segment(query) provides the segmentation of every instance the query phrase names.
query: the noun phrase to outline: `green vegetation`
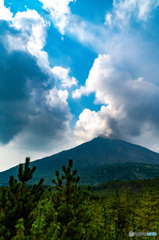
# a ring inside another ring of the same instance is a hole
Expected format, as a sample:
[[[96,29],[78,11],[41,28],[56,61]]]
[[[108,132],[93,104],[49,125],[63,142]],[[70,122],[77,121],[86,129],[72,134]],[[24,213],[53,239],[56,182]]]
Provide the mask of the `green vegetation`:
[[[129,234],[130,231],[141,232],[158,232],[159,222],[159,217],[158,213],[159,205],[159,178],[148,180],[124,181],[115,181],[94,187],[90,188],[82,188],[79,184],[80,178],[77,174],[77,170],[73,168],[73,161],[69,159],[68,166],[63,165],[61,172],[55,170],[55,178],[51,179],[54,187],[49,186],[47,189],[42,186],[43,178],[36,184],[29,186],[28,183],[32,178],[35,171],[36,167],[29,168],[30,159],[26,157],[26,162],[24,168],[22,163],[19,165],[18,180],[11,176],[9,180],[9,187],[0,187],[0,240],[81,240],[125,240],[130,239]],[[156,239],[156,237],[142,237],[142,239]],[[137,239],[135,236],[133,239]]]
[[[110,139],[106,139],[98,137],[90,141],[80,145],[72,149],[58,153],[53,155],[30,163],[30,167],[36,166],[38,170],[34,174],[34,178],[30,179],[28,183],[33,184],[39,181],[41,177],[45,179],[45,185],[50,185],[52,178],[56,177],[54,170],[58,170],[60,174],[62,174],[61,165],[67,165],[67,161],[69,158],[74,159],[74,167],[78,169],[78,172],[81,178],[80,183],[82,185],[89,185],[89,184],[93,186],[106,183],[110,181],[119,180],[123,181],[128,180],[144,179],[155,178],[159,176],[159,154],[151,151],[147,149],[140,146],[128,143],[121,140]],[[18,165],[12,168],[0,173],[0,186],[7,186],[9,177],[12,175],[17,179],[18,169]]]
[[[117,164],[105,165],[98,167],[98,166],[90,168],[88,167],[83,169],[79,169],[79,172],[82,179],[81,180],[81,184],[83,185],[87,185],[88,183],[93,186],[95,186],[106,183],[107,182],[118,180],[119,181],[133,180],[142,179],[150,179],[157,178],[159,175],[159,165],[152,164],[134,163],[126,163],[122,164]]]

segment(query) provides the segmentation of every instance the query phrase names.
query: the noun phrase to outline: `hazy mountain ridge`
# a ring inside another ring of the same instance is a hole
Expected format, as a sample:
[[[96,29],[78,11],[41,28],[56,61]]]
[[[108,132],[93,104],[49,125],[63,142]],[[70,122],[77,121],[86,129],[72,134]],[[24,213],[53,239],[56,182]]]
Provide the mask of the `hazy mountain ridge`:
[[[159,164],[159,154],[140,146],[125,142],[126,141],[98,137],[88,142],[82,144],[72,149],[64,151],[42,159],[31,162],[31,166],[36,165],[37,169],[33,179],[30,183],[37,181],[42,176],[45,180],[45,184],[49,184],[54,176],[55,170],[61,170],[62,165],[66,165],[70,158],[74,160],[74,167],[78,169],[81,176],[81,184],[90,184],[94,185],[97,181],[96,181],[101,175],[101,183],[118,179],[121,180],[128,180],[132,179],[156,177],[159,176],[159,166],[157,166]],[[0,184],[2,185],[8,183],[9,177],[11,175],[17,176],[18,165],[15,167],[0,173]],[[144,164],[144,166],[137,172],[137,164]],[[146,165],[149,169],[145,174],[144,171]],[[115,174],[115,170],[116,168],[116,176]],[[130,168],[130,163],[132,165]],[[105,172],[102,170],[105,169]],[[155,164],[156,166],[152,166]]]

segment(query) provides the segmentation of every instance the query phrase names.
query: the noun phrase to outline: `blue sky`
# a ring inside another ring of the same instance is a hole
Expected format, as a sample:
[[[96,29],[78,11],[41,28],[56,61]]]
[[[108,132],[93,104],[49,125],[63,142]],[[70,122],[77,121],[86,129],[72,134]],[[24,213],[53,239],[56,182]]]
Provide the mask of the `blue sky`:
[[[159,70],[158,66],[159,58],[159,0],[111,0],[107,1],[71,0],[39,0],[11,1],[1,0],[0,5],[0,129],[0,155],[1,159],[0,172],[24,161],[26,156],[30,156],[32,160],[53,154],[59,151],[73,147],[101,135],[111,138],[117,138],[147,147],[159,153]]]

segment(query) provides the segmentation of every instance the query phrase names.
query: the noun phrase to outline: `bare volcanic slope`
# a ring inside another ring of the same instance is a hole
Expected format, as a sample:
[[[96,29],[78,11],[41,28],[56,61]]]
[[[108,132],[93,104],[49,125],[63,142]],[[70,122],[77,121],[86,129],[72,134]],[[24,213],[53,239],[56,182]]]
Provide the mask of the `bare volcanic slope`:
[[[30,181],[30,185],[37,180],[42,177],[45,179],[45,184],[50,184],[51,180],[54,176],[55,170],[61,170],[62,165],[67,165],[68,159],[74,159],[74,167],[78,169],[81,176],[81,180],[85,175],[90,173],[92,179],[92,173],[96,175],[96,171],[100,172],[104,167],[104,169],[108,168],[110,170],[105,172],[109,175],[109,171],[112,176],[108,176],[105,181],[121,178],[119,172],[117,178],[113,176],[113,172],[114,166],[120,171],[120,169],[127,168],[128,165],[130,170],[130,164],[133,164],[133,169],[136,169],[134,164],[143,164],[144,168],[143,167],[140,169],[145,169],[146,165],[149,166],[149,176],[151,169],[151,165],[157,165],[156,167],[152,166],[153,170],[158,171],[155,175],[155,178],[157,173],[159,174],[159,154],[149,150],[143,147],[126,142],[122,140],[115,139],[111,139],[98,137],[90,141],[80,145],[74,148],[69,150],[63,151],[59,153],[30,163],[31,166],[37,166],[37,169],[33,179]],[[0,173],[0,185],[6,185],[8,182],[10,174],[11,175],[17,176],[18,166],[17,166],[10,169]],[[143,174],[140,175],[140,171],[138,170],[138,174],[133,172],[133,176],[138,176],[138,178],[142,178]],[[93,182],[89,180],[89,176],[87,176],[88,180],[88,184]],[[148,175],[144,175],[146,179]],[[134,177],[131,178],[134,179]]]

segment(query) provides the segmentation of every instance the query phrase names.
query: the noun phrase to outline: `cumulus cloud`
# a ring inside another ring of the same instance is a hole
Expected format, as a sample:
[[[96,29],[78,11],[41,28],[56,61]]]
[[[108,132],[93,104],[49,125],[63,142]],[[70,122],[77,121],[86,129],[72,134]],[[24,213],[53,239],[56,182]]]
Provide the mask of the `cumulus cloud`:
[[[10,9],[9,9],[4,6],[4,0],[1,0],[0,3],[0,20],[7,20],[7,21],[11,20],[13,15],[10,11]]]
[[[24,45],[24,42],[19,46],[18,47],[23,49],[25,47],[32,53],[36,52],[40,50],[44,47],[46,40],[46,23],[42,17],[34,10],[30,10],[28,8],[26,12],[17,12],[12,21],[12,26],[18,30],[22,31],[21,32],[21,40],[26,39],[27,44]]]
[[[96,26],[84,20],[79,16],[77,15],[73,15],[71,12],[69,5],[71,2],[75,2],[77,0],[58,0],[52,1],[42,0],[38,0],[43,3],[43,7],[46,11],[54,25],[59,31],[63,36],[65,34],[73,36],[79,41],[85,43],[89,43],[93,41],[95,41],[95,36],[94,31],[99,33],[99,26]]]
[[[70,2],[74,2],[76,0],[56,0],[52,1],[48,0],[38,0],[43,3],[43,8],[47,11],[48,11],[51,16],[52,19],[54,24],[59,30],[61,34],[64,34],[66,25],[68,24],[70,16],[70,11],[69,4]]]
[[[76,124],[74,131],[77,141],[81,142],[92,138],[101,134],[108,137],[117,138],[128,140],[138,137],[147,129],[147,130],[155,133],[159,131],[159,124],[158,120],[159,116],[158,108],[159,102],[159,87],[146,81],[141,77],[134,79],[129,73],[122,71],[116,66],[113,63],[109,55],[100,55],[95,60],[88,77],[84,86],[77,90],[73,94],[74,98],[79,98],[82,94],[87,95],[93,91],[95,94],[95,102],[103,104],[101,110],[97,112],[86,109],[82,112]]]
[[[49,27],[49,23],[44,20],[35,10],[31,10],[27,9],[27,11],[23,12],[17,12],[10,24],[10,27],[15,30],[15,31],[13,35],[12,31],[6,32],[6,33],[3,37],[3,41],[8,52],[10,53],[13,51],[22,51],[28,53],[28,52],[32,55],[36,57],[38,65],[42,69],[44,73],[50,74],[50,78],[53,78],[60,81],[61,83],[61,87],[70,87],[73,85],[77,85],[77,81],[74,77],[70,77],[69,75],[70,69],[68,68],[63,68],[60,66],[55,66],[55,67],[51,69],[49,65],[48,56],[47,51],[46,53],[43,49],[46,43],[47,29]]]
[[[1,54],[0,63],[0,107],[1,111],[0,118],[0,142],[3,144],[7,144],[11,142],[16,142],[18,146],[29,147],[35,150],[41,147],[41,150],[47,148],[48,146],[53,148],[51,145],[54,139],[58,139],[65,138],[67,133],[69,130],[69,122],[70,118],[69,107],[66,100],[68,96],[67,91],[57,91],[53,79],[50,84],[50,75],[42,70],[37,63],[37,58],[28,52],[16,49],[8,52],[3,43],[3,41],[0,41],[0,50]],[[13,35],[19,34],[19,31],[12,28],[5,21],[0,22],[0,27],[3,31],[1,32],[0,39],[2,39],[6,32]],[[54,99],[50,97],[48,96],[54,96]]]
[[[70,69],[63,68],[60,66],[55,66],[55,67],[51,69],[51,70],[54,75],[55,79],[60,81],[61,83],[61,87],[67,88],[67,87],[69,88],[74,85],[77,85],[77,81],[74,77],[70,77],[69,75]]]
[[[68,146],[72,142],[69,138],[70,131],[69,124],[71,117],[70,110],[67,102],[68,94],[68,90],[57,90],[55,85],[58,80],[61,88],[67,88],[77,84],[77,80],[73,77],[69,76],[70,68],[66,69],[59,66],[52,68],[50,67],[47,54],[43,49],[46,43],[47,30],[50,24],[45,20],[34,10],[27,10],[23,12],[17,12],[14,17],[6,19],[8,21],[1,21],[0,24],[1,31],[0,38],[0,50],[1,54],[0,65],[0,106],[1,110],[0,123],[0,144],[17,149],[28,149],[33,152],[37,150],[42,152],[51,150],[54,151],[54,148],[61,150],[62,146]],[[9,14],[9,9],[7,11]]]
[[[44,20],[35,10],[31,10],[27,9],[27,11],[21,12],[17,12],[15,16],[11,18],[10,25],[10,30],[12,27],[12,32],[11,30],[5,33],[3,37],[3,41],[8,52],[14,51],[15,50],[28,52],[34,56],[36,57],[38,65],[46,72],[51,74],[51,73],[48,60],[48,54],[44,51],[43,50],[44,45],[45,47],[47,32],[47,28],[49,27],[49,23],[45,21]],[[16,34],[14,33],[13,35],[13,28],[16,32]]]
[[[110,55],[115,63],[128,70],[131,75],[135,74],[135,78],[142,75],[146,81],[158,82],[158,67],[157,63],[159,54],[158,53],[158,49],[153,41],[149,41],[149,36],[150,28],[152,29],[151,25],[144,25],[146,20],[150,20],[152,14],[158,5],[158,1],[154,1],[146,0],[145,1],[127,0],[128,1],[122,0],[114,1],[112,8],[109,12],[106,8],[105,24],[96,24],[87,21],[77,15],[73,15],[69,6],[69,1],[65,1],[63,7],[66,6],[65,10],[60,10],[61,6],[61,0],[57,8],[57,1],[51,2],[53,1],[46,2],[42,0],[43,6],[48,12],[48,15],[52,20],[55,24],[55,16],[51,18],[51,8],[56,9],[60,12],[67,12],[67,19],[66,23],[63,28],[63,34],[78,41],[92,50],[98,54],[110,54]],[[156,22],[153,27],[157,29]],[[154,48],[157,50],[152,54]],[[143,39],[143,32],[144,31],[145,36]],[[153,73],[153,78],[150,77]],[[152,20],[153,19],[154,15],[153,13]],[[135,29],[134,26],[134,21],[135,23]],[[131,19],[133,21],[128,21]],[[58,27],[54,24],[58,29]],[[149,57],[151,54],[151,58]]]

